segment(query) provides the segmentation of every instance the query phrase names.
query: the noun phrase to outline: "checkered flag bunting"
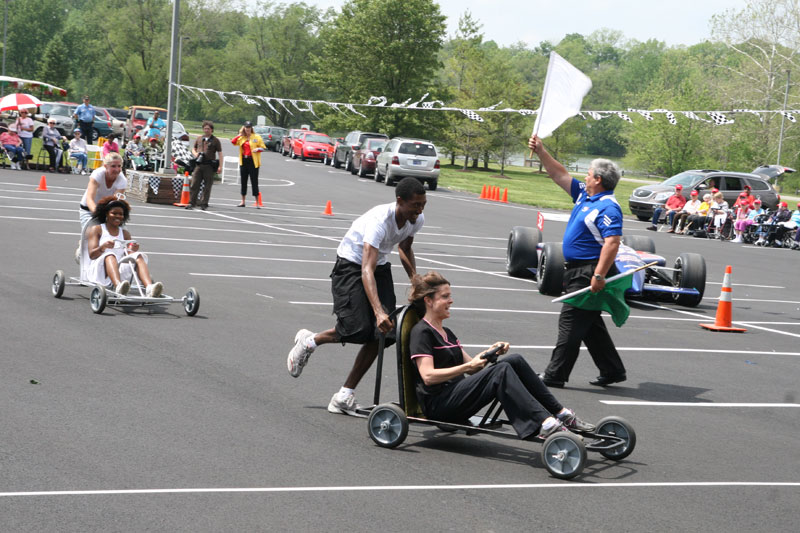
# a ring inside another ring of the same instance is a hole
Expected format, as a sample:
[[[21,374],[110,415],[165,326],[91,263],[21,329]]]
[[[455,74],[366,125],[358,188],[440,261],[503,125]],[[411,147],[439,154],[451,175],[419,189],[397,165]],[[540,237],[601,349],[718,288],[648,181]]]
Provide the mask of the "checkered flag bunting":
[[[711,118],[715,125],[724,125],[733,124],[735,120],[729,119],[721,112],[717,111],[706,111],[707,115]]]
[[[463,114],[472,120],[474,120],[480,122],[484,122],[484,119],[482,117],[472,110],[468,109],[459,109]]]
[[[630,112],[635,112],[639,114],[645,118],[647,120],[652,122],[653,118],[650,111],[630,108],[628,108],[629,113]]]
[[[150,189],[152,190],[155,195],[157,195],[159,190],[160,182],[160,178],[155,176],[150,176],[148,179]]]
[[[790,122],[795,123],[796,121],[796,119],[793,114],[787,111],[783,111],[780,113],[790,121]]]
[[[620,111],[617,111],[616,114],[618,117],[630,123],[634,123],[633,122],[629,116],[627,114]]]

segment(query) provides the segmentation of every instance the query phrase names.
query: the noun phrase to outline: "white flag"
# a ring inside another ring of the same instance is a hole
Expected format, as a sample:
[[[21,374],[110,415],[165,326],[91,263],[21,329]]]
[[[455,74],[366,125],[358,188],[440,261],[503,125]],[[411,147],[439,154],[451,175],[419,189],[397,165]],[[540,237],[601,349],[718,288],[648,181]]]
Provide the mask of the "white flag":
[[[569,118],[578,114],[582,105],[582,100],[592,87],[592,82],[587,76],[556,53],[551,51],[550,59],[540,106],[533,132],[541,138],[549,137],[556,128]]]

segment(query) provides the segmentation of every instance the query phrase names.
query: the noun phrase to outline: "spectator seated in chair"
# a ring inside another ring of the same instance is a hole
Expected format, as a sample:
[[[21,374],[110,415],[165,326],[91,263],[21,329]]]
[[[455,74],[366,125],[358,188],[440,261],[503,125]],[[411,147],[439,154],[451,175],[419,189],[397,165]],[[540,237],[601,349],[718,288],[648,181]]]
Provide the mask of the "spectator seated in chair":
[[[0,144],[2,144],[10,159],[12,170],[21,170],[23,164],[27,169],[27,155],[23,147],[22,141],[17,133],[14,125],[7,126],[7,130],[0,134]]]
[[[788,204],[782,201],[775,212],[770,215],[766,223],[762,224],[756,232],[758,239],[754,244],[758,246],[780,246],[784,233],[790,229],[783,224],[790,221],[792,214],[788,209]]]
[[[676,214],[680,212],[684,207],[686,200],[682,193],[683,186],[679,184],[675,186],[675,193],[668,198],[664,206],[655,207],[652,221],[652,225],[646,229],[653,231],[657,231],[659,221],[663,215],[667,224],[671,225]],[[674,231],[671,226],[670,233]]]
[[[69,156],[77,161],[78,165],[76,168],[81,174],[86,174],[86,168],[88,164],[88,147],[86,141],[82,138],[80,129],[76,128],[73,132],[74,136],[69,145]]]
[[[688,217],[686,226],[682,231],[684,234],[693,235],[694,232],[704,227],[709,222],[708,215],[710,210],[710,206],[712,202],[712,194],[706,193],[695,214]]]
[[[748,211],[744,219],[737,218],[734,224],[734,229],[737,237],[731,242],[745,242],[750,240],[747,236],[750,232],[749,228],[759,220],[766,212],[762,207],[762,203],[760,199],[756,199],[754,202],[754,207]]]
[[[678,213],[673,217],[670,232],[684,233],[689,217],[696,214],[702,203],[698,198],[698,190],[692,190],[690,194],[690,199]]]

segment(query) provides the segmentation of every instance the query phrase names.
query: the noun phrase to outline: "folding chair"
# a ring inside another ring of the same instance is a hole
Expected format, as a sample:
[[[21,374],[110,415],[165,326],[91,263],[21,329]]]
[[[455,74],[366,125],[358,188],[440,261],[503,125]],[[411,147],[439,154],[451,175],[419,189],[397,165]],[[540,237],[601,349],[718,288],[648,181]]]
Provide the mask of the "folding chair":
[[[239,175],[238,173],[239,159],[237,156],[224,156],[222,168],[221,183],[225,184],[226,174],[229,172],[235,172],[235,175],[238,179]],[[235,165],[234,169],[229,169],[229,165]]]

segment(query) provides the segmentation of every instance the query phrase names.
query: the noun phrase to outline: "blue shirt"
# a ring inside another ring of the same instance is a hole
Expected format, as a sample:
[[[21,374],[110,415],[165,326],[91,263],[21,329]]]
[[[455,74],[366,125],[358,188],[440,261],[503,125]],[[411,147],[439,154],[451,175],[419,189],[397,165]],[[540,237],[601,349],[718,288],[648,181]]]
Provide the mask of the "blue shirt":
[[[599,258],[605,238],[612,236],[622,235],[622,211],[612,191],[606,191],[598,193],[590,197],[586,192],[585,183],[573,178],[571,186],[571,195],[575,204],[565,231],[562,247],[565,261],[593,260]]]
[[[159,118],[154,121],[152,117],[147,121],[147,137],[161,137],[161,130],[166,127],[166,123],[160,118]]]
[[[94,122],[95,112],[93,106],[90,104],[80,104],[75,110],[75,115],[77,115],[79,121],[84,122]]]

